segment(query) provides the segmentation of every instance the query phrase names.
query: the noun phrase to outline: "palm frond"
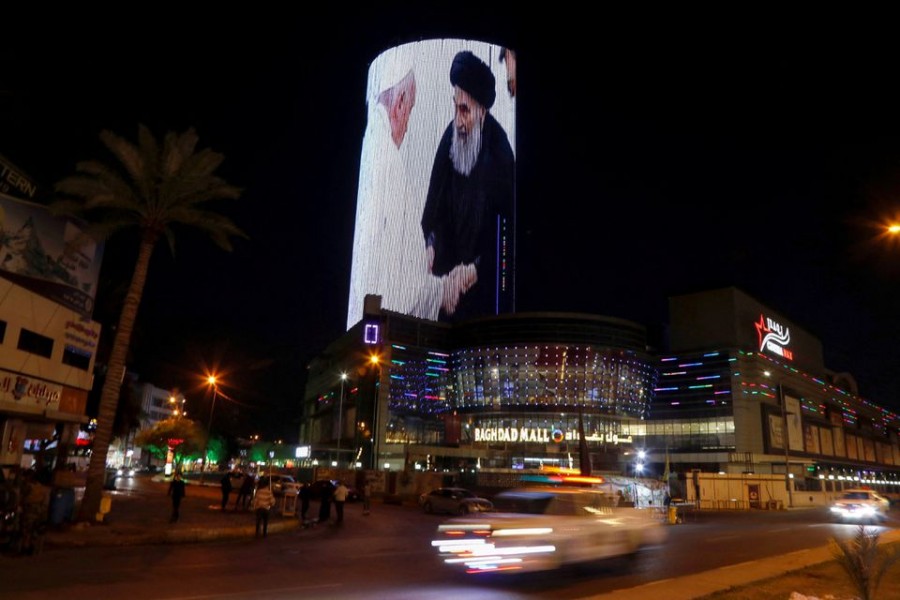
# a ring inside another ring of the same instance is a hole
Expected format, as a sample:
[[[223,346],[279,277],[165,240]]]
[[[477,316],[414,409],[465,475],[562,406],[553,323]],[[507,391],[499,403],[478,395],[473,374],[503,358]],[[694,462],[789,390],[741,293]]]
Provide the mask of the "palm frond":
[[[230,219],[217,213],[182,207],[172,212],[173,222],[190,226],[203,231],[207,233],[215,244],[224,250],[229,251],[234,250],[229,238],[238,237],[249,240],[249,236],[234,224]]]
[[[100,133],[101,140],[120,162],[131,179],[140,186],[146,174],[146,166],[138,148],[130,142],[110,131],[105,130]]]
[[[890,551],[885,550],[879,547],[879,534],[877,530],[867,531],[864,525],[860,525],[854,537],[849,540],[844,541],[832,539],[833,544],[832,553],[835,559],[847,575],[852,585],[859,594],[860,600],[874,600],[883,577],[892,566],[900,560],[900,552],[895,548]]]
[[[142,157],[143,165],[142,173],[138,183],[142,195],[146,197],[151,197],[153,193],[153,184],[160,172],[160,150],[155,138],[150,131],[145,125],[140,124],[138,135],[138,149]]]

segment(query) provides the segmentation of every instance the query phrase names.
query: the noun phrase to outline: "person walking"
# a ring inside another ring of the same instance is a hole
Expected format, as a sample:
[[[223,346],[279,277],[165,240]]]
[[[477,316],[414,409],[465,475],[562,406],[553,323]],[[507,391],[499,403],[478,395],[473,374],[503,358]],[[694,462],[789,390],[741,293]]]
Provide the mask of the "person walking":
[[[270,485],[264,485],[257,488],[256,493],[254,497],[252,506],[256,514],[256,537],[260,537],[260,531],[262,531],[262,537],[267,537],[267,532],[270,510],[275,504],[275,499],[271,489]]]
[[[363,506],[363,515],[369,515],[370,513],[371,496],[372,488],[370,480],[366,480],[363,486],[362,492]]]
[[[220,481],[222,498],[221,505],[221,509],[223,512],[226,508],[228,502],[229,496],[233,488],[231,480],[231,472],[225,472],[222,477]]]
[[[332,496],[334,492],[334,487],[330,484],[323,486],[321,493],[319,516],[318,517],[318,523],[327,523],[330,518]]]
[[[247,510],[249,506],[254,487],[254,478],[251,473],[245,473],[238,491],[234,508],[235,512],[239,507],[243,510]]]
[[[310,486],[308,482],[302,483],[299,491],[299,495],[301,503],[301,523],[306,524],[310,501]]]
[[[172,499],[172,512],[170,520],[170,523],[178,522],[180,505],[182,500],[186,494],[185,483],[183,480],[180,472],[176,472],[171,482],[167,493]]]
[[[344,513],[344,507],[349,491],[345,484],[341,481],[338,481],[334,493],[334,503],[336,515],[336,520],[335,524],[338,525],[342,524]]]

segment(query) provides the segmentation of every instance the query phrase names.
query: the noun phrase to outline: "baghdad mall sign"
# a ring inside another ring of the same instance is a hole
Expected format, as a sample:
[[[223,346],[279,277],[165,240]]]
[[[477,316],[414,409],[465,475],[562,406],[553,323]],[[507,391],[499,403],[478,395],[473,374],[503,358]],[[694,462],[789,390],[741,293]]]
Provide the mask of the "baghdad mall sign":
[[[475,442],[503,442],[526,443],[561,443],[565,441],[577,441],[579,437],[577,432],[556,429],[523,427],[519,428],[511,427],[474,427]],[[615,444],[632,442],[631,436],[621,437],[614,433],[586,435],[585,440],[595,442],[605,442]]]

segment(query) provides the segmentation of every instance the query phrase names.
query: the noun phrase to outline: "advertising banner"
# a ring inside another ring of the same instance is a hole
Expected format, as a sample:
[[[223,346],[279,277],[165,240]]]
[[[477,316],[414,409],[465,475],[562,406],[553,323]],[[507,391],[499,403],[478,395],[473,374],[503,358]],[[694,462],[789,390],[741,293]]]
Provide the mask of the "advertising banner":
[[[347,325],[348,329],[362,319],[365,295],[380,295],[383,309],[434,321],[453,321],[514,311],[515,267],[515,148],[516,61],[514,51],[483,42],[444,39],[421,41],[388,49],[374,60],[369,69],[367,91],[368,118],[361,155]]]
[[[801,416],[800,399],[786,395],[785,394],[784,399],[787,415],[787,428],[789,448],[792,451],[804,451],[804,445]]]
[[[53,217],[46,207],[14,199],[0,194],[0,275],[18,285],[87,316],[92,314],[102,256],[102,246],[84,236],[81,224],[72,219]]]

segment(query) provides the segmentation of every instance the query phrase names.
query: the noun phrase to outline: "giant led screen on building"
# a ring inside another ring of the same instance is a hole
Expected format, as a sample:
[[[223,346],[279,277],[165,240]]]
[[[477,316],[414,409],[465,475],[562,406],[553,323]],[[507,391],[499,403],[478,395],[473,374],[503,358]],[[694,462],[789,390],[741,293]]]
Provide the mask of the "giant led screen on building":
[[[364,299],[367,294],[380,295],[384,309],[436,321],[453,321],[514,311],[515,229],[515,111],[516,98],[515,57],[513,50],[482,42],[443,39],[417,42],[392,48],[379,55],[369,68],[366,99],[368,115],[361,156],[347,326],[351,327],[362,318]]]

